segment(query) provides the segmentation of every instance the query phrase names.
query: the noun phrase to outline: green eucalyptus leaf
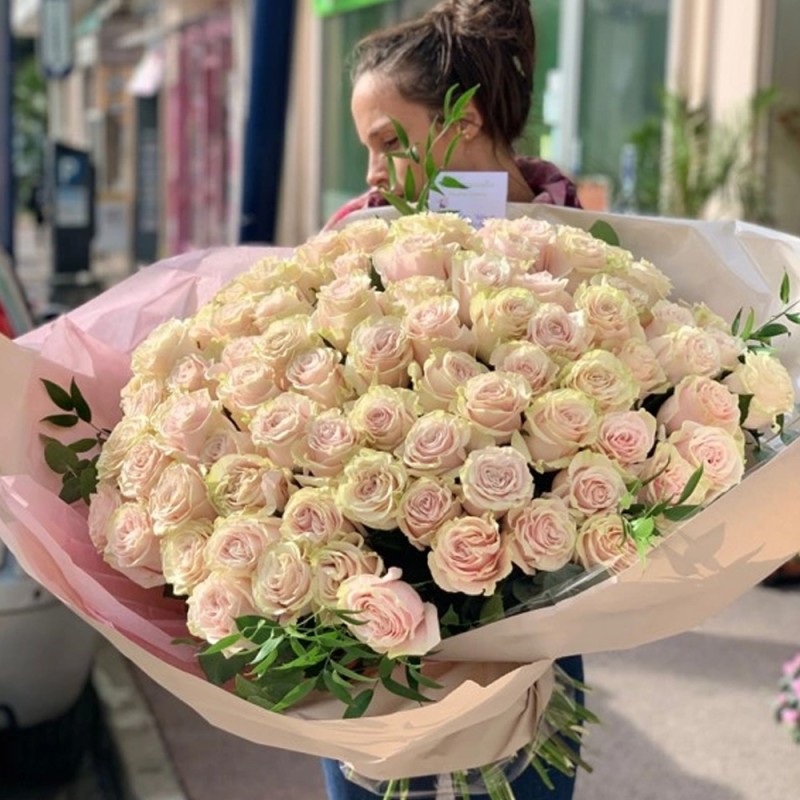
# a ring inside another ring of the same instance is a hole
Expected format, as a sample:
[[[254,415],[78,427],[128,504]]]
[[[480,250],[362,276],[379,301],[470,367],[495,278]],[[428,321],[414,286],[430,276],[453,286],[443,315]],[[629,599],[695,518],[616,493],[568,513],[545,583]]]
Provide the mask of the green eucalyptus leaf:
[[[417,195],[415,178],[412,170],[408,169],[405,174],[404,185],[404,195],[406,200],[410,202],[414,200]]]
[[[92,495],[96,493],[98,480],[97,471],[93,466],[89,466],[81,471],[79,476],[81,495],[82,499],[88,504]]]
[[[49,440],[45,446],[44,451],[44,458],[49,468],[56,473],[61,474],[77,470],[79,461],[78,456],[67,446],[55,440]]]
[[[92,419],[92,412],[87,402],[83,396],[74,378],[73,378],[70,385],[70,394],[76,413],[81,420],[87,423],[91,423]]]
[[[382,197],[403,215],[411,215],[417,213],[417,212],[406,200],[395,195],[389,192],[382,192]]]
[[[41,379],[49,397],[54,404],[59,408],[66,411],[74,411],[74,406],[73,401],[68,392],[56,383],[46,379]]]
[[[315,689],[317,682],[316,678],[307,678],[296,685],[289,691],[276,703],[272,706],[272,711],[277,713],[281,712],[298,703]]]
[[[425,703],[432,702],[431,698],[425,696],[419,692],[394,680],[388,676],[381,676],[381,683],[387,690],[398,696],[421,703]]]
[[[750,308],[747,316],[745,322],[744,327],[742,331],[741,338],[745,340],[749,339],[753,331],[753,327],[755,322],[755,314],[754,309]]]
[[[783,277],[780,285],[779,294],[780,300],[785,304],[789,303],[791,291],[789,275],[784,271]]]
[[[358,694],[351,702],[344,714],[344,719],[359,718],[364,714],[372,700],[374,696],[374,689],[367,689]]]
[[[687,482],[675,505],[678,506],[685,504],[694,492],[703,475],[703,468],[701,464],[694,472]]]
[[[322,675],[324,685],[329,692],[343,703],[349,706],[352,701],[348,686],[344,684],[336,672],[323,671]],[[339,682],[335,679],[339,677]]]
[[[79,419],[77,416],[70,414],[63,414],[61,415],[57,414],[47,416],[41,419],[41,422],[46,422],[56,426],[66,428],[73,427],[78,423]]]
[[[700,509],[700,506],[694,505],[677,505],[665,509],[662,513],[665,518],[671,521],[682,521],[691,517]]]
[[[731,327],[731,332],[735,337],[738,333],[741,322],[742,313],[744,309],[740,308],[734,318]]]
[[[743,425],[749,414],[749,408],[754,396],[751,394],[740,394],[738,398],[738,402],[740,414],[740,424]]]
[[[451,188],[464,189],[469,188],[460,181],[454,177],[449,175],[446,175],[441,178],[440,182],[443,187],[447,188]]]
[[[780,323],[768,323],[759,329],[755,334],[758,339],[770,339],[776,336],[785,335],[790,333],[789,329],[784,325]]]
[[[70,443],[69,447],[75,452],[87,452],[100,445],[97,439],[86,438],[85,439],[81,439],[74,442]]]
[[[250,657],[250,653],[240,653],[227,657],[220,652],[209,653],[204,651],[198,657],[198,663],[203,670],[208,680],[216,685],[222,685],[226,683],[239,673],[246,665]]]
[[[619,236],[610,224],[602,220],[598,220],[590,227],[589,232],[593,237],[602,241],[612,246],[620,246],[620,241]]]
[[[78,478],[73,476],[64,479],[61,491],[59,493],[59,498],[69,504],[74,503],[81,499],[81,493],[80,482]]]

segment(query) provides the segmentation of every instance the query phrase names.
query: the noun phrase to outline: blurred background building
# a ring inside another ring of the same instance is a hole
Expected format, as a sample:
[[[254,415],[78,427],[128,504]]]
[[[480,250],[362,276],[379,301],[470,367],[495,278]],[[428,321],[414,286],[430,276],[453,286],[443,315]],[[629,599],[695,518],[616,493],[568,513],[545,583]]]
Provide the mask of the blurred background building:
[[[347,57],[356,41],[370,30],[425,11],[433,0],[11,0],[12,29],[16,42],[15,80],[35,94],[37,80],[42,81],[46,108],[15,114],[17,147],[29,154],[18,160],[17,201],[24,206],[42,181],[54,203],[47,167],[55,141],[88,154],[93,177],[92,255],[118,255],[130,268],[191,248],[255,240],[294,245],[316,231],[344,200],[363,191],[366,162],[350,118]],[[520,150],[552,160],[580,181],[584,204],[633,212],[745,217],[789,231],[800,232],[795,200],[800,194],[800,58],[795,42],[800,32],[800,3],[786,0],[534,0],[539,43],[534,113]],[[71,63],[62,75],[36,70],[53,5],[68,8]],[[46,132],[36,134],[37,115]]]

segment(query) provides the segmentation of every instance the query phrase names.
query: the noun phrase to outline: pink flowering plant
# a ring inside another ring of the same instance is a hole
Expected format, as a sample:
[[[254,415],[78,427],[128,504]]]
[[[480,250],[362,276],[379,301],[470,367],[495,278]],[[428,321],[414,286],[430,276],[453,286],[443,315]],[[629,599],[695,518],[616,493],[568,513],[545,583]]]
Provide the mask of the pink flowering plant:
[[[800,744],[800,652],[784,664],[779,686],[780,690],[775,707],[775,718],[779,725],[785,728],[796,743]]]
[[[488,220],[479,230],[455,215],[420,213],[393,220],[370,218],[315,236],[288,256],[269,256],[233,280],[192,316],[158,325],[131,354],[131,379],[121,393],[122,420],[111,430],[68,444],[46,438],[47,463],[64,477],[65,500],[89,499],[89,535],[102,559],[135,582],[185,599],[186,626],[208,678],[271,711],[286,711],[317,690],[339,699],[346,718],[365,714],[378,687],[423,704],[439,686],[425,668],[443,638],[571,596],[645,558],[660,536],[743,480],[747,458],[764,434],[778,432],[795,403],[793,383],[771,344],[794,321],[788,277],[779,288],[785,311],[759,328],[750,314],[737,316],[732,325],[704,305],[671,298],[671,282],[655,265],[620,247],[608,230],[589,231],[528,218]],[[74,383],[68,392],[48,382],[47,390],[60,412],[44,421],[51,427],[92,421],[87,403]],[[564,746],[544,761],[568,769],[580,762],[568,746],[590,713],[563,702],[557,709]],[[785,714],[797,714],[796,692]]]

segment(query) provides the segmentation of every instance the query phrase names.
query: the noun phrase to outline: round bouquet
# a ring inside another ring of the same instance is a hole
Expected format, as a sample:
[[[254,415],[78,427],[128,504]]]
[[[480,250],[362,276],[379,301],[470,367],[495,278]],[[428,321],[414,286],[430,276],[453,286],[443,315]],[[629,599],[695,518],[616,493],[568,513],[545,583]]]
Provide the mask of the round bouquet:
[[[542,619],[534,609],[565,608],[609,584],[647,588],[640,575],[655,561],[666,608],[704,610],[687,569],[675,565],[665,581],[657,555],[663,534],[736,486],[744,476],[747,450],[781,429],[794,408],[794,383],[770,343],[787,328],[777,318],[758,328],[751,313],[727,322],[703,303],[670,299],[671,282],[654,264],[577,227],[530,218],[488,220],[479,230],[455,215],[419,214],[392,220],[370,217],[313,238],[291,253],[267,254],[188,316],[163,320],[131,349],[131,376],[121,392],[122,420],[69,444],[47,437],[44,457],[63,478],[62,498],[89,500],[88,534],[107,565],[161,598],[185,624],[205,675],[258,708],[290,713],[273,743],[341,758],[376,744],[354,768],[377,778],[455,770],[457,790],[468,793],[463,771],[511,754],[532,740],[534,764],[575,767],[568,744],[588,717],[560,678],[553,694],[552,659],[674,632],[690,619],[657,621],[639,597],[614,595],[615,615],[603,612],[603,594],[591,595],[602,626],[587,623],[587,603],[549,618],[555,630],[531,637],[510,626]],[[47,418],[54,425],[92,424],[93,392],[45,383],[60,412]],[[648,616],[646,634],[617,611]],[[727,561],[732,572],[744,565],[740,550]],[[709,580],[709,595],[730,596]],[[788,306],[788,277],[779,292]]]

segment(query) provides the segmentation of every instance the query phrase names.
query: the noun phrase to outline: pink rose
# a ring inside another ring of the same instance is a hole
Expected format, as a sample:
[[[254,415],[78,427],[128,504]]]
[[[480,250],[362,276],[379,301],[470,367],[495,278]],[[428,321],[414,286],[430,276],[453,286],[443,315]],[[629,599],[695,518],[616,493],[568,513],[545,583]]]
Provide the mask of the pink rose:
[[[752,395],[744,425],[748,429],[764,430],[774,428],[778,417],[792,412],[795,402],[795,389],[792,379],[784,365],[769,352],[748,352],[744,359],[724,381],[730,390],[740,395],[745,394]]]
[[[212,399],[207,389],[202,389],[197,391],[173,395],[157,409],[152,420],[162,446],[167,452],[195,458],[205,442],[212,433],[223,427],[232,427],[222,412],[220,403]]]
[[[338,593],[341,586],[345,581],[357,575],[367,575],[380,576],[384,570],[383,561],[378,555],[366,547],[362,536],[354,532],[344,534],[323,544],[312,552],[310,558],[313,570],[312,587],[313,602],[319,609],[336,609],[339,602]]]
[[[291,472],[274,464],[268,459],[252,453],[226,455],[212,465],[205,479],[210,500],[215,510],[221,515],[228,515],[238,511],[254,511],[261,510],[268,514],[282,511],[294,487],[290,480]]]
[[[670,383],[654,352],[647,343],[636,340],[632,340],[624,343],[616,353],[617,357],[627,366],[640,388],[639,395],[640,400],[650,394],[665,392],[669,388]]]
[[[149,416],[165,399],[167,394],[166,385],[161,378],[134,375],[121,391],[120,407],[125,417]]]
[[[346,225],[340,232],[340,236],[352,249],[364,251],[370,253],[385,241],[389,231],[389,226],[386,220],[375,217],[366,219],[357,220]]]
[[[486,361],[496,346],[505,341],[524,339],[531,319],[539,303],[533,293],[525,288],[510,287],[494,291],[485,291],[477,294],[470,304],[469,313],[477,343],[477,355]]]
[[[487,373],[488,369],[471,355],[464,352],[439,349],[433,351],[424,363],[421,374],[417,365],[413,364],[410,369],[414,382],[414,387],[423,410],[427,412],[435,410],[448,410],[456,397],[458,388],[475,376]]]
[[[344,518],[341,509],[337,506],[334,489],[327,487],[303,487],[292,495],[286,505],[280,523],[281,534],[288,540],[307,540],[313,544],[323,544],[355,529],[352,523]]]
[[[367,252],[361,251],[352,251],[344,253],[331,262],[329,267],[335,278],[342,278],[355,275],[369,275],[372,265],[372,261],[370,256]]]
[[[166,379],[166,386],[172,391],[194,392],[208,387],[209,382],[206,374],[211,362],[198,353],[190,353],[177,361]]]
[[[585,353],[572,363],[565,367],[560,377],[561,387],[574,389],[582,392],[593,399],[600,413],[629,409],[639,396],[640,388],[633,375],[624,362],[612,353],[605,350],[594,349]]]
[[[411,475],[427,476],[444,475],[459,468],[467,458],[467,447],[472,436],[472,428],[468,421],[451,414],[440,411],[434,411],[418,419],[411,428],[401,449],[403,460]]]
[[[209,573],[205,558],[205,549],[211,532],[212,524],[210,520],[194,520],[183,524],[160,538],[160,549],[163,574],[166,581],[172,588],[173,593],[177,595],[189,595],[197,584],[206,578]]]
[[[691,375],[684,378],[676,385],[673,393],[662,405],[657,414],[658,423],[664,426],[668,434],[680,429],[686,421],[723,428],[731,433],[736,433],[739,429],[740,414],[738,396],[721,383],[706,376]]]
[[[296,465],[316,478],[324,478],[336,476],[341,472],[342,465],[354,455],[361,446],[360,436],[346,415],[340,409],[330,409],[321,413],[309,422],[305,436],[294,444],[292,452]]]
[[[530,291],[540,303],[551,303],[560,305],[568,311],[573,311],[575,307],[572,295],[567,290],[568,278],[557,278],[548,271],[539,271],[530,273],[516,274],[512,276],[512,285]]]
[[[98,552],[102,553],[108,541],[108,528],[112,515],[124,501],[122,496],[113,482],[104,482],[100,481],[96,491],[91,497],[88,516],[88,530],[91,541]]]
[[[257,360],[251,360],[237,365],[219,377],[217,396],[225,408],[229,411],[240,427],[246,427],[253,415],[261,405],[281,393],[278,373],[267,363]]]
[[[147,435],[137,440],[127,452],[121,463],[118,480],[118,485],[121,492],[125,497],[132,499],[147,497],[155,485],[164,469],[171,461],[156,437]]]
[[[262,334],[275,319],[298,315],[311,315],[313,307],[299,287],[292,284],[276,287],[259,299],[255,307],[254,322],[256,329]]]
[[[434,233],[419,233],[394,240],[378,248],[373,254],[373,263],[384,284],[405,279],[417,275],[426,275],[443,279],[449,277],[451,270],[451,261],[454,253],[458,251],[458,245],[445,243],[442,236]]]
[[[466,324],[470,321],[469,311],[471,300],[481,291],[487,289],[500,289],[509,285],[514,271],[511,263],[505,258],[494,255],[479,254],[472,251],[462,251],[454,256],[452,265],[453,273],[451,277],[453,294],[458,300],[461,321]]]
[[[713,335],[706,330],[694,327],[683,326],[650,340],[649,345],[671,384],[675,385],[688,375],[703,375],[711,377],[717,376],[721,370],[721,360],[719,346]]]
[[[511,510],[504,519],[503,528],[508,536],[511,559],[525,574],[532,575],[537,571],[555,571],[566,565],[574,555],[577,536],[577,528],[575,520],[564,502],[556,497],[538,497],[523,507]]]
[[[658,442],[653,456],[645,463],[641,478],[647,482],[642,492],[645,503],[654,504],[666,501],[676,503],[696,470],[681,454],[671,442]],[[689,498],[685,499],[685,504],[700,505],[708,495],[709,485],[708,478],[703,475]]]
[[[260,360],[271,367],[277,375],[281,375],[285,370],[287,365],[298,352],[321,344],[319,337],[312,333],[313,328],[311,317],[305,313],[278,319],[270,323],[258,340],[258,346],[261,354]]]
[[[608,413],[600,421],[595,448],[624,467],[644,462],[654,445],[657,424],[655,418],[644,409]]]
[[[219,517],[214,521],[213,530],[206,545],[204,555],[206,565],[209,570],[241,577],[250,577],[254,571],[261,554],[267,546],[280,540],[280,519],[262,512],[236,512],[226,517]]]
[[[177,361],[189,354],[199,352],[197,345],[189,331],[189,322],[185,320],[171,319],[157,326],[134,350],[131,355],[131,365],[133,373],[145,377],[165,378],[170,372]]]
[[[551,356],[573,360],[589,349],[592,334],[586,324],[584,312],[567,312],[562,306],[552,303],[542,303],[534,313],[528,324],[527,339],[540,346]]]
[[[609,256],[611,249],[606,243],[596,238],[589,233],[579,228],[568,226],[559,226],[551,260],[550,271],[559,276],[573,272],[577,275],[571,275],[571,283],[576,286],[580,280],[609,270]]]
[[[369,276],[365,274],[356,274],[339,278],[322,287],[317,297],[317,306],[313,318],[315,329],[327,340],[340,350],[345,350],[353,330],[358,323],[366,319],[381,316],[381,310],[376,291],[372,288]]]
[[[558,370],[556,363],[549,357],[543,348],[528,341],[504,343],[495,348],[490,356],[489,363],[498,371],[515,373],[526,379],[532,395],[538,395],[554,387]]]
[[[338,407],[353,394],[345,383],[340,351],[326,347],[320,347],[298,352],[286,368],[285,379],[292,389],[314,401],[322,408]]]
[[[121,503],[112,513],[106,528],[107,538],[103,552],[104,561],[139,585],[147,588],[164,584],[165,580],[162,574],[159,541],[153,529],[153,522],[144,505],[134,502]]]
[[[208,577],[195,587],[187,602],[187,627],[192,634],[212,644],[238,631],[234,620],[240,617],[257,613],[251,594],[249,580],[228,574],[212,572]]]
[[[437,532],[431,544],[431,551],[428,555],[428,564],[436,584],[445,591],[488,596],[495,593],[497,582],[510,575],[512,567],[510,552],[505,539],[501,534],[497,522],[489,514],[484,517],[464,516],[444,523]]]
[[[162,535],[190,520],[203,519],[212,519],[215,515],[214,510],[209,500],[205,482],[199,471],[188,463],[174,462],[163,470],[148,499],[150,512],[156,534]]]
[[[552,488],[553,493],[566,500],[569,506],[580,514],[589,516],[599,513],[616,510],[620,501],[627,491],[626,486],[618,470],[610,459],[605,455],[583,450],[574,456],[566,469],[556,474]]]
[[[285,392],[257,408],[250,423],[250,435],[254,444],[264,449],[268,457],[277,465],[291,469],[295,462],[291,452],[292,446],[306,434],[310,420],[318,414],[320,409],[311,399],[292,392]]]
[[[428,546],[437,530],[443,523],[455,518],[461,513],[461,504],[448,486],[438,480],[430,478],[419,478],[411,482],[400,501],[397,514],[399,527],[414,547],[421,550]]]
[[[252,452],[253,448],[252,440],[246,432],[237,431],[233,426],[227,426],[219,429],[206,440],[197,457],[197,464],[203,469],[208,469],[217,461],[224,456],[239,453]]]
[[[650,321],[644,329],[648,339],[656,338],[685,326],[695,327],[695,319],[691,308],[663,299],[658,301],[649,308]]]
[[[522,415],[530,403],[531,395],[529,385],[519,374],[496,371],[471,377],[458,392],[456,407],[456,413],[471,423],[474,429],[491,437],[498,444],[506,444],[511,440],[511,436],[521,428]]]
[[[600,283],[595,285],[584,284],[577,288],[574,298],[576,308],[584,312],[587,326],[592,331],[592,346],[615,351],[627,341],[634,339],[644,342],[645,336],[641,326],[636,308],[624,293],[611,285]]]
[[[290,624],[311,610],[313,575],[305,544],[284,540],[266,547],[260,557],[251,581],[253,601],[258,612],[276,620],[282,625]]]
[[[556,227],[547,222],[527,217],[520,217],[516,219],[489,219],[476,234],[485,252],[499,254],[518,261],[526,261],[534,265],[536,270],[545,270],[549,268],[556,240]]]
[[[587,571],[602,566],[616,573],[635,563],[638,557],[636,542],[626,534],[622,518],[616,514],[608,513],[591,516],[580,526],[576,547],[577,560]]]
[[[411,307],[404,318],[404,328],[412,345],[414,357],[419,363],[423,363],[434,349],[458,350],[473,353],[475,349],[475,335],[471,329],[461,324],[458,311],[458,302],[452,295],[442,295],[428,298]]]
[[[348,356],[345,371],[346,380],[360,395],[374,382],[395,387],[404,387],[409,383],[408,368],[413,359],[412,344],[404,328],[403,322],[398,317],[387,316],[363,321],[354,330],[347,351]]]
[[[383,577],[366,574],[356,575],[344,581],[338,590],[338,606],[357,618],[358,624],[348,624],[351,633],[378,653],[385,653],[391,658],[402,656],[421,656],[427,654],[441,642],[437,610],[432,604],[423,602],[413,587],[401,580],[402,572],[397,568],[392,566]]]
[[[571,389],[557,389],[543,394],[533,400],[525,415],[526,440],[534,466],[539,471],[564,467],[580,449],[593,445],[596,440],[599,420],[594,401],[582,392]]]
[[[469,513],[475,516],[490,512],[498,517],[511,509],[529,503],[533,496],[534,486],[526,458],[512,447],[486,447],[472,452],[460,470],[459,476],[463,498],[462,504]]]
[[[408,481],[406,470],[401,462],[388,453],[364,448],[346,463],[340,477],[335,497],[337,505],[348,519],[377,530],[391,530],[397,526],[396,516],[399,503]]]
[[[382,450],[392,451],[401,445],[418,415],[417,398],[412,390],[375,385],[370,387],[368,391],[358,399],[350,410],[349,417],[352,424],[367,445]]]

